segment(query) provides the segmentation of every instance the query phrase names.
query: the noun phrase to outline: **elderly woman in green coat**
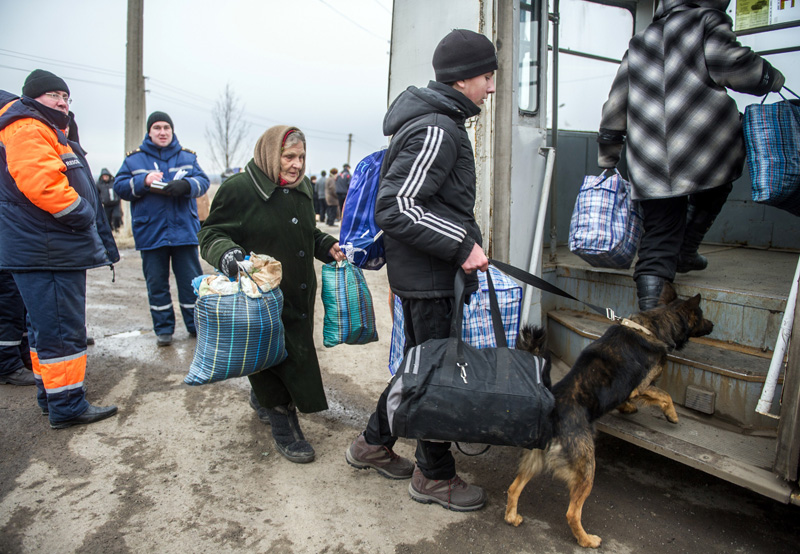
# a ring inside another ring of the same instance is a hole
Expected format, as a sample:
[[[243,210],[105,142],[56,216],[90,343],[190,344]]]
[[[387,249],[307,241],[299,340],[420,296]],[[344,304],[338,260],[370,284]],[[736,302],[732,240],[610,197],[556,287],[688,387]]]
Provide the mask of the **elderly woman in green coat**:
[[[328,409],[313,339],[313,314],[316,290],[315,258],[325,262],[345,259],[336,238],[316,228],[312,186],[305,176],[305,137],[298,128],[286,126],[276,126],[267,130],[257,141],[253,158],[243,171],[226,180],[215,195],[209,214],[198,235],[201,253],[204,259],[230,278],[238,274],[238,263],[250,252],[269,255],[281,262],[284,275],[280,286],[284,296],[282,319],[285,327],[285,340],[288,357],[284,362],[249,377],[252,387],[250,404],[267,412],[276,446],[279,452],[292,462],[305,463],[313,461],[315,453],[300,429],[296,410],[307,413]]]

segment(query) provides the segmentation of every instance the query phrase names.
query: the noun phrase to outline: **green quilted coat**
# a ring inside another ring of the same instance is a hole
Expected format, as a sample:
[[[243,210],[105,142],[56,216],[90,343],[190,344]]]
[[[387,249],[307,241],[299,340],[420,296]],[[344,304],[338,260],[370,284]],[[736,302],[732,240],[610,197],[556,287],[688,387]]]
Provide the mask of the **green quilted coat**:
[[[239,247],[247,253],[266,254],[281,262],[283,273],[281,287],[285,302],[282,318],[285,328],[288,357],[284,362],[248,377],[260,403],[267,408],[294,402],[298,410],[308,413],[328,409],[313,339],[313,313],[317,287],[314,258],[327,262],[333,261],[328,252],[337,239],[316,228],[312,186],[307,178],[295,189],[282,188],[271,181],[251,159],[244,171],[227,179],[216,193],[207,218],[198,234],[201,256],[216,268],[222,255],[231,248]]]

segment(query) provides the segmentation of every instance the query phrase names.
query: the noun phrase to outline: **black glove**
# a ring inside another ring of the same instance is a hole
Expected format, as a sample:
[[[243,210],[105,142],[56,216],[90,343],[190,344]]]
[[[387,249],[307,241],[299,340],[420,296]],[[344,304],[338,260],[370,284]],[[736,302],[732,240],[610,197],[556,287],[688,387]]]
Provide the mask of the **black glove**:
[[[189,182],[184,179],[170,181],[162,190],[162,193],[166,195],[178,197],[180,196],[184,196],[191,191],[191,186]]]
[[[783,74],[775,68],[773,78],[774,80],[770,90],[773,92],[778,92],[782,89],[785,82],[785,78]]]
[[[244,261],[244,252],[238,248],[234,248],[227,251],[221,256],[219,264],[219,270],[225,275],[230,278],[237,278],[239,270],[237,261],[238,262]]]

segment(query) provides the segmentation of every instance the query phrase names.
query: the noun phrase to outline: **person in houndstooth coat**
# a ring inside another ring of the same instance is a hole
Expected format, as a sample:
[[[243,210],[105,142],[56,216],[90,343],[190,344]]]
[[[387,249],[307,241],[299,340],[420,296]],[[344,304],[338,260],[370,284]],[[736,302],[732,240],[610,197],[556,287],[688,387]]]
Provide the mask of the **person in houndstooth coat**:
[[[741,175],[745,158],[745,148],[739,111],[727,89],[760,96],[782,88],[785,77],[765,60],[737,41],[731,18],[725,12],[730,0],[664,0],[657,9],[652,24],[631,39],[603,109],[598,139],[599,145],[598,166],[611,169],[619,163],[623,144],[627,143],[626,158],[634,199],[639,200],[644,221],[644,232],[634,273],[640,310],[650,309],[656,305],[665,281],[673,281],[675,274],[706,268],[707,260],[697,252],[700,242],[721,210],[735,180]]]

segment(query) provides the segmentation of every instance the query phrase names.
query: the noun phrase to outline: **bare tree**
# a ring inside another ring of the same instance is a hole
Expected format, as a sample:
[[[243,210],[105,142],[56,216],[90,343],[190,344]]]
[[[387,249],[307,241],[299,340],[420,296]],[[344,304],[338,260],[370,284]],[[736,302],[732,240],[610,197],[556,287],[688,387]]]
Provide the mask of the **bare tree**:
[[[211,126],[206,128],[206,136],[211,152],[212,159],[222,171],[235,166],[238,155],[247,134],[247,124],[244,118],[244,111],[239,100],[228,83],[216,102],[212,112],[212,119]]]

